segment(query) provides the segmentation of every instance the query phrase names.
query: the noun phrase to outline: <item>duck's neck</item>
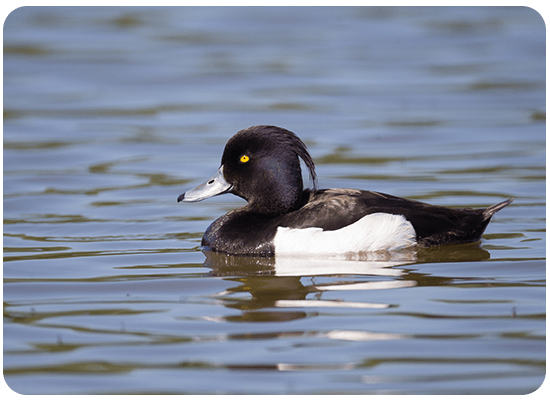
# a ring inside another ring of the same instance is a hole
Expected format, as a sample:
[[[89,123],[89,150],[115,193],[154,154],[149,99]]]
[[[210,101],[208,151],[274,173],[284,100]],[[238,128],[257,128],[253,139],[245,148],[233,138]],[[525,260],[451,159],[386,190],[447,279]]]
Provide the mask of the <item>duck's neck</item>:
[[[285,214],[296,210],[302,206],[303,186],[301,172],[299,169],[295,170],[287,169],[286,173],[280,170],[271,176],[265,176],[264,183],[259,191],[253,191],[258,194],[253,198],[249,198],[249,209],[254,212],[268,216],[275,216]]]
[[[250,210],[256,213],[268,216],[275,216],[285,214],[297,210],[302,204],[302,195],[303,191],[302,188],[289,190],[289,188],[285,188],[285,192],[278,191],[271,188],[266,188],[264,195],[258,198],[250,200],[248,206]]]

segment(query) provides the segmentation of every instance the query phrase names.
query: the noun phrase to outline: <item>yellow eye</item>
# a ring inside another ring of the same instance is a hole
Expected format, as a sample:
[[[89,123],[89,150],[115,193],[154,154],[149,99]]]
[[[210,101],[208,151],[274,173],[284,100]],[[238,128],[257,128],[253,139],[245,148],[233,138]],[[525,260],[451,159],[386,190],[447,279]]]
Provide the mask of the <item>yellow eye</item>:
[[[240,162],[242,163],[246,163],[250,160],[249,156],[245,155],[244,155],[240,158]]]

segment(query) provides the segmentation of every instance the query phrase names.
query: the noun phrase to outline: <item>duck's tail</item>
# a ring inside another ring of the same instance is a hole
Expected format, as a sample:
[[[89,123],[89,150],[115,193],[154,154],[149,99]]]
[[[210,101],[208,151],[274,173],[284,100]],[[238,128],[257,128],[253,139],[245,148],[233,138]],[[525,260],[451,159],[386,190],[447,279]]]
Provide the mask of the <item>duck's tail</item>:
[[[483,216],[483,220],[489,220],[495,213],[499,211],[513,202],[513,198],[504,201],[493,205],[488,207],[484,209],[482,214]]]

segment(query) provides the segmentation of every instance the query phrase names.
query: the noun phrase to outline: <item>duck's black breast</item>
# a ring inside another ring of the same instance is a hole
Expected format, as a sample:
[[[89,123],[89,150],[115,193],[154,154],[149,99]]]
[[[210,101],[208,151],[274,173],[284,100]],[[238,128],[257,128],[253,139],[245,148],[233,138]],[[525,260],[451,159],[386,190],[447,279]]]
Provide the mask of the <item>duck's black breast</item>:
[[[203,236],[201,244],[202,249],[237,255],[273,256],[275,252],[273,240],[277,230],[277,223],[275,219],[249,211],[248,206],[232,211],[215,220],[207,229]]]

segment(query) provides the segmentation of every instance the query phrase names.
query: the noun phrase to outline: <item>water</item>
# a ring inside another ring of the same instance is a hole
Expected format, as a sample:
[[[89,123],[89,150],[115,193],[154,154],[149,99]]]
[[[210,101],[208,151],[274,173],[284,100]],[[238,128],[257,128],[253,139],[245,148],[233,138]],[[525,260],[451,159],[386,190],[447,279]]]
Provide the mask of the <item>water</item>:
[[[22,8],[9,15],[4,26],[4,134],[3,138],[4,286],[4,379],[11,390],[27,394],[179,393],[193,394],[505,394],[534,392],[545,378],[545,28],[540,15],[527,8]],[[306,142],[316,162],[320,186],[369,189],[446,206],[484,207],[513,196],[514,203],[495,215],[480,244],[432,249],[389,260],[359,261],[236,258],[202,254],[199,247],[203,231],[218,216],[245,203],[229,194],[195,204],[176,204],[177,195],[214,175],[227,139],[237,131],[254,124],[274,124],[293,130]]]

